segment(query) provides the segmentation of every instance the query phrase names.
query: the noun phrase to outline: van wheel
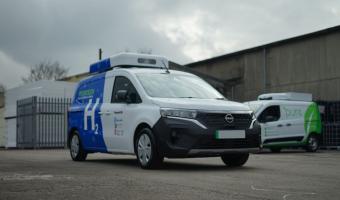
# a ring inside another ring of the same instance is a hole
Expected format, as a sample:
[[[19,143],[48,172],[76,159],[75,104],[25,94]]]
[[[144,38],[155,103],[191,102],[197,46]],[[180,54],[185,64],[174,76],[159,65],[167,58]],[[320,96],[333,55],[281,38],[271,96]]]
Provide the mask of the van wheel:
[[[247,161],[249,157],[249,153],[240,153],[238,154],[226,154],[221,156],[222,161],[228,166],[231,167],[236,167],[243,166]]]
[[[72,134],[70,142],[70,153],[72,160],[77,161],[82,161],[86,160],[87,154],[87,152],[83,149],[79,135],[78,136],[77,132],[76,132]]]
[[[308,138],[307,143],[306,151],[309,152],[316,152],[318,150],[319,146],[319,141],[317,137],[313,135],[312,135]]]
[[[153,134],[151,129],[147,128],[143,128],[137,135],[135,141],[135,150],[138,162],[142,169],[152,169],[160,167],[162,163],[164,158],[163,157],[159,155],[159,153],[157,149],[156,141]]]
[[[281,148],[276,148],[278,147],[274,148],[270,148],[270,151],[273,153],[280,153],[281,152]]]

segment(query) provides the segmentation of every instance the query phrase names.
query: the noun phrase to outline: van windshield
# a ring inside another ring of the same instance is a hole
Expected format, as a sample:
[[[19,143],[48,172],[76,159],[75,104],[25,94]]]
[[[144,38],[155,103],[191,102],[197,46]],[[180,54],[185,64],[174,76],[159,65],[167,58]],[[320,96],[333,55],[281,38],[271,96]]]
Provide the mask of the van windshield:
[[[186,75],[178,74],[171,74],[165,73],[167,74],[137,74],[137,76],[147,94],[152,97],[167,98],[188,98],[211,99],[225,99],[221,94],[210,85],[206,82],[199,78],[195,76]]]

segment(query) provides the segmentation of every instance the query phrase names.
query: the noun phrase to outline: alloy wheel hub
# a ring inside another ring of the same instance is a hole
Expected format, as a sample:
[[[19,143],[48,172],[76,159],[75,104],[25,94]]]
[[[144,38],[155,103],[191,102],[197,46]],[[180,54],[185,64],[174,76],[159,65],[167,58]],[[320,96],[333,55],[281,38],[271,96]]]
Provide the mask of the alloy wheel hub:
[[[151,153],[152,151],[151,146],[151,142],[149,136],[147,134],[143,134],[139,137],[138,144],[138,158],[142,165],[146,165],[149,161],[151,157]]]
[[[75,134],[72,138],[71,143],[71,154],[74,159],[78,154],[79,150],[79,140],[77,136]]]

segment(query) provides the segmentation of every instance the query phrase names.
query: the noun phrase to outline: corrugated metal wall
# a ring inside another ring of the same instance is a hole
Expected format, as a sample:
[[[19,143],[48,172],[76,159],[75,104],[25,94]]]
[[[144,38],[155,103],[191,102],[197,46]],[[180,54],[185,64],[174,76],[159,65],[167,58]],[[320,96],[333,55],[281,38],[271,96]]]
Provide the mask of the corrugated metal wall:
[[[243,80],[240,84],[233,85],[224,93],[230,98],[239,101],[246,101],[255,99],[260,94],[267,92],[281,92],[286,91],[305,92],[312,93],[315,100],[322,100],[329,101],[340,100],[340,31],[336,31],[325,35],[321,35],[267,47],[249,52],[242,53],[217,59],[211,59],[207,62],[192,63],[191,67],[196,70],[224,80],[228,80],[232,78],[239,77]]]

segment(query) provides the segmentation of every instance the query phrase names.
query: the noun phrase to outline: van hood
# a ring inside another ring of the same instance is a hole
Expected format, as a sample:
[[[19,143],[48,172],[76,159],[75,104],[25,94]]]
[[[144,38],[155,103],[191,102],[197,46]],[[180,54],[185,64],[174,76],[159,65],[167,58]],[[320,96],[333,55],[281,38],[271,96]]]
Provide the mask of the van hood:
[[[167,108],[182,109],[192,109],[199,110],[218,111],[250,111],[249,107],[241,103],[226,100],[208,99],[183,98],[152,98],[153,102],[161,107]]]

